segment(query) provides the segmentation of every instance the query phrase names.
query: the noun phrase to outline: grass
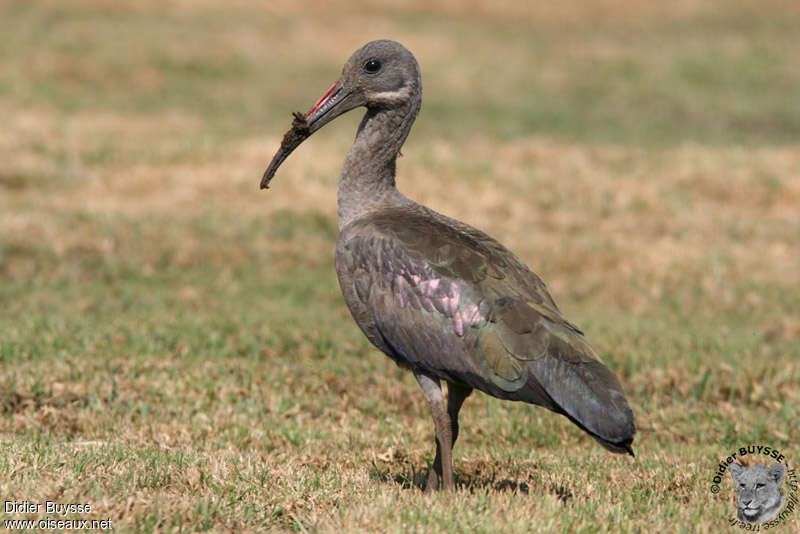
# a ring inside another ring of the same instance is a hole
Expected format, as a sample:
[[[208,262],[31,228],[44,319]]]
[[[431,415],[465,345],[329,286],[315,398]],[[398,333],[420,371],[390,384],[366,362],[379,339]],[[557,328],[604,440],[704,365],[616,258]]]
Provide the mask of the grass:
[[[410,2],[403,8],[383,2],[252,5],[246,2],[5,2],[0,8],[0,160],[0,492],[5,500],[91,504],[92,513],[67,518],[109,518],[121,532],[238,531],[719,532],[735,508],[730,483],[715,497],[708,491],[718,460],[743,444],[765,443],[785,451],[791,467],[798,457],[800,310],[799,218],[800,59],[792,51],[800,13],[792,2],[681,3],[673,7],[625,0],[529,11],[517,3]],[[359,117],[343,117],[291,156],[268,193],[256,191],[258,180],[294,110],[305,108],[332,82],[350,51],[370,39],[387,35],[408,44],[421,62],[425,86],[424,108],[399,163],[399,187],[410,196],[494,234],[544,277],[565,314],[580,326],[624,384],[638,423],[635,460],[609,455],[563,418],[540,409],[475,395],[466,402],[456,457],[457,494],[425,496],[420,491],[434,449],[428,408],[413,379],[368,345],[343,305],[333,269],[336,176]],[[50,515],[1,513],[2,520]]]

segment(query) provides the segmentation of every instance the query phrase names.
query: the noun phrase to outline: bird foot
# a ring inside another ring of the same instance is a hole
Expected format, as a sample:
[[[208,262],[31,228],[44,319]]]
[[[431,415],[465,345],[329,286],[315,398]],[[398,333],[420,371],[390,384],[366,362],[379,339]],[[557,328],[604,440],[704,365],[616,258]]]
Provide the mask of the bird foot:
[[[447,481],[445,477],[440,477],[432,466],[429,473],[424,492],[426,494],[430,494],[442,490],[450,492],[455,492],[455,484],[453,480]]]
[[[433,467],[431,467],[428,477],[424,492],[426,494],[430,494],[439,490],[439,477]]]

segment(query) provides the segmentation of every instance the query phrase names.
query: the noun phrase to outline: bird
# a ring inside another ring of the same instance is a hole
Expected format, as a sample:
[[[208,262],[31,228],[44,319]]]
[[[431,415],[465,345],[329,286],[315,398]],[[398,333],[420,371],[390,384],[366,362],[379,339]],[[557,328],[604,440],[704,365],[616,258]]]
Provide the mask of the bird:
[[[433,419],[436,451],[425,485],[425,492],[455,489],[452,449],[459,434],[458,416],[464,402],[475,389],[497,398],[534,404],[563,415],[611,452],[633,454],[634,417],[618,378],[604,365],[579,328],[565,319],[542,280],[504,246],[480,230],[428,208],[406,197],[396,187],[396,160],[421,107],[422,87],[419,63],[406,46],[391,40],[376,40],[363,45],[347,60],[340,76],[306,114],[294,112],[294,120],[261,180],[261,189],[267,188],[284,159],[309,136],[342,114],[359,107],[367,108],[343,165],[337,191],[338,234],[334,262],[343,297],[355,321],[371,343],[401,367],[412,372],[427,399]]]

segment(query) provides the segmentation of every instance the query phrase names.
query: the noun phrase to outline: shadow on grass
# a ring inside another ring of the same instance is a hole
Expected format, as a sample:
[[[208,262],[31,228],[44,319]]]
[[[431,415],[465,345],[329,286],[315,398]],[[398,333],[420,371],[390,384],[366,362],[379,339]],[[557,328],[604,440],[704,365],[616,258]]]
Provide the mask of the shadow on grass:
[[[7,414],[13,414],[22,412],[30,408],[36,410],[46,407],[62,408],[73,407],[84,407],[88,405],[88,397],[70,393],[64,393],[55,395],[51,393],[37,391],[35,392],[22,392],[15,390],[0,387],[0,413]]]
[[[568,487],[554,484],[546,485],[531,485],[527,482],[503,478],[497,479],[495,472],[489,476],[479,473],[455,472],[455,482],[458,491],[467,491],[471,493],[488,490],[498,492],[508,491],[513,493],[532,494],[541,494],[548,493],[557,497],[565,505],[574,499],[573,491]],[[404,489],[416,489],[424,492],[430,465],[418,471],[416,465],[406,464],[400,472],[394,472],[389,468],[382,468],[373,463],[370,474],[373,479],[382,482],[400,485]]]

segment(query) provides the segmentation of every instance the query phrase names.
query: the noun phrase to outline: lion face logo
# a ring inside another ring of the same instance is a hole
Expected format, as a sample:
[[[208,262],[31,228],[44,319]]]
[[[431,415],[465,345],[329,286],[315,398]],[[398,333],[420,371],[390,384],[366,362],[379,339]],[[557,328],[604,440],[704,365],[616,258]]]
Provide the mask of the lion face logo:
[[[776,516],[786,502],[786,498],[781,491],[781,486],[786,474],[786,464],[776,463],[769,467],[765,465],[754,465],[750,467],[744,467],[737,463],[731,463],[730,472],[736,488],[739,520],[750,523],[758,523],[769,520]]]

